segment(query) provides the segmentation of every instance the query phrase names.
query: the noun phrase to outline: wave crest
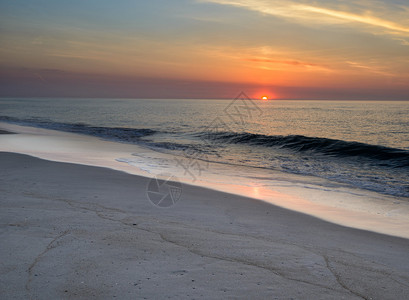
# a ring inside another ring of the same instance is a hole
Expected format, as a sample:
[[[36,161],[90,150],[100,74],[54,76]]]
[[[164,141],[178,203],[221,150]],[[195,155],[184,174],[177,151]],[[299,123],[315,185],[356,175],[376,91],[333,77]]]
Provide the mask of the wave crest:
[[[238,133],[220,132],[208,134],[208,132],[199,135],[215,141],[234,144],[244,144],[268,147],[273,147],[287,149],[297,152],[310,152],[337,157],[357,157],[380,161],[386,163],[390,166],[397,167],[409,167],[409,150],[399,149],[376,145],[367,144],[354,141],[347,141],[327,138],[311,137],[300,135],[290,135],[286,136],[278,135],[273,136],[248,133]]]

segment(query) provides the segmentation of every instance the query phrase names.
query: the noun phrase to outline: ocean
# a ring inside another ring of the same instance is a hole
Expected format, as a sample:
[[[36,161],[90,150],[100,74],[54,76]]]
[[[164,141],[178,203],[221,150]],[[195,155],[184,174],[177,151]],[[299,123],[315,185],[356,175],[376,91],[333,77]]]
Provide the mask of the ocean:
[[[179,168],[178,175],[190,179],[193,183],[207,177],[225,172],[225,176],[236,182],[257,181],[262,185],[268,186],[269,177],[295,180],[301,184],[315,178],[324,189],[335,186],[358,190],[365,190],[409,201],[409,101],[321,101],[251,100],[243,93],[229,100],[185,99],[64,99],[42,98],[32,99],[6,98],[0,99],[0,122],[71,132],[122,143],[135,144],[147,150],[144,158],[137,154],[126,158],[118,157],[118,161],[136,166],[149,172],[172,171]],[[170,155],[175,159],[164,160],[162,156],[155,156],[155,152]]]

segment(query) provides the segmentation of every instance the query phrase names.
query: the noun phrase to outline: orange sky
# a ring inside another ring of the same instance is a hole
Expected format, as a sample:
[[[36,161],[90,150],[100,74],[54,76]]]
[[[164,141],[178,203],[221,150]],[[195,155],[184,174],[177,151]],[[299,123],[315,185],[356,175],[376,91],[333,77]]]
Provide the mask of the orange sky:
[[[374,1],[358,0],[341,3],[337,1],[267,1],[263,0],[131,1],[73,1],[62,3],[55,1],[0,1],[0,96],[140,97],[155,98],[230,98],[242,89],[255,98],[265,94],[275,98],[320,99],[409,99],[409,5],[404,1]]]

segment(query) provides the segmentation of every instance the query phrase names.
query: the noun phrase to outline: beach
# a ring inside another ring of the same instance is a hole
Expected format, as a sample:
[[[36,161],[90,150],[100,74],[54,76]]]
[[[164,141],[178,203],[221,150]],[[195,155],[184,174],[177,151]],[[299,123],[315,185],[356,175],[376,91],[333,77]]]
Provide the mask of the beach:
[[[183,195],[174,207],[168,209],[156,207],[149,202],[146,193],[148,178],[109,169],[48,161],[24,155],[4,152],[0,155],[1,171],[1,208],[2,231],[1,256],[1,298],[12,299],[75,298],[79,299],[92,298],[149,299],[156,298],[187,299],[233,298],[308,299],[403,299],[409,294],[409,240],[340,226],[253,199],[187,185],[183,185]]]
[[[1,36],[0,77],[0,299],[350,299],[409,300],[409,1],[264,0],[130,1],[45,1],[0,1]]]
[[[79,299],[201,299],[404,299],[409,293],[409,249],[407,207],[403,197],[388,203],[387,197],[364,191],[342,188],[320,189],[318,178],[306,177],[303,184],[270,178],[275,188],[266,191],[250,182],[227,181],[219,164],[213,164],[208,168],[214,173],[204,173],[197,182],[189,181],[175,165],[171,168],[172,157],[132,144],[113,142],[91,136],[0,122],[0,172],[1,237],[0,254],[2,258],[0,288],[2,298],[15,299],[74,298]],[[158,192],[171,194],[171,187],[177,187],[179,194],[172,194],[173,205],[164,208],[152,199],[152,182],[162,170],[179,175],[171,178],[178,182]],[[129,157],[138,158],[130,163],[123,163]]]

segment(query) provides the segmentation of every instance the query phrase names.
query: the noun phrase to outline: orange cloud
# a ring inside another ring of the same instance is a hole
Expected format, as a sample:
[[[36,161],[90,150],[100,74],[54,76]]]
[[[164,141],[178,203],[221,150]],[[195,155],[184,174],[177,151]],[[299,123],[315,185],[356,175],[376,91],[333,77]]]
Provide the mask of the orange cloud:
[[[296,66],[313,67],[322,67],[322,66],[318,64],[302,62],[298,61],[290,60],[275,60],[263,58],[247,58],[246,61],[261,62],[279,64],[283,64]]]

